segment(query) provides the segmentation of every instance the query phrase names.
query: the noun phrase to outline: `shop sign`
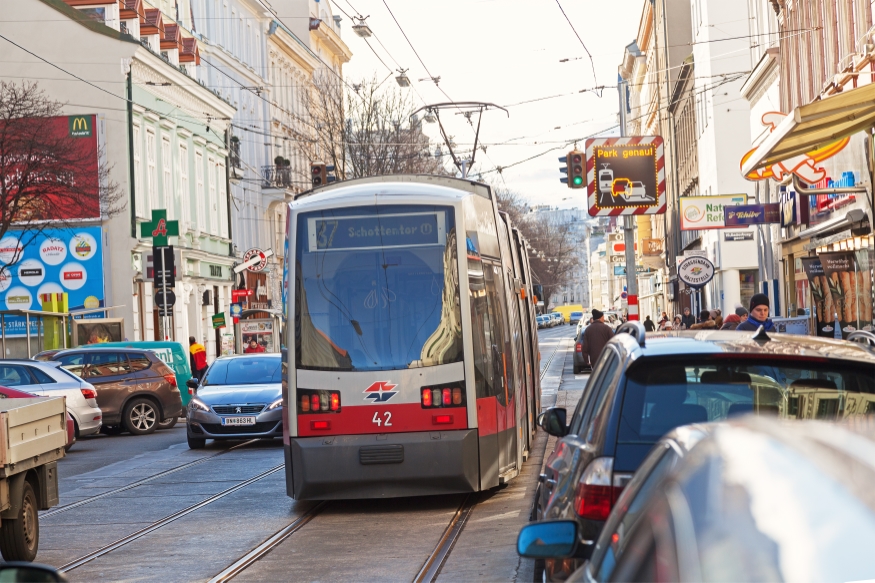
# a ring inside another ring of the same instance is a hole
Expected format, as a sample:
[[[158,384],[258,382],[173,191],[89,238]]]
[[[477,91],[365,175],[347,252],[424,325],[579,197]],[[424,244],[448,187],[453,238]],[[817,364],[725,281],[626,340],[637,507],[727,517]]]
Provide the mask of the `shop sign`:
[[[212,327],[215,329],[223,328],[226,327],[225,313],[222,313],[211,316]]]
[[[614,276],[626,276],[626,265],[614,265]],[[636,274],[642,274],[649,273],[650,269],[642,265],[636,265]]]
[[[612,252],[614,254],[625,253],[625,242],[615,242],[611,244]],[[637,242],[634,246],[635,251],[639,250],[638,249]]]
[[[799,195],[796,191],[784,189],[781,194],[781,227],[787,227],[797,225],[806,225],[809,221],[809,205],[807,201],[801,202],[802,195]]]
[[[664,249],[663,244],[664,243],[662,239],[644,239],[642,243],[643,243],[643,256],[658,256],[662,254]]]
[[[678,278],[690,287],[695,288],[700,288],[706,285],[713,278],[715,271],[715,266],[708,258],[700,256],[691,256],[682,260],[678,266]]]
[[[738,232],[724,232],[724,241],[729,242],[752,241],[754,238],[754,231],[740,231]]]
[[[680,225],[682,230],[725,229],[725,216],[724,207],[743,205],[747,204],[747,194],[736,194],[734,195],[700,196],[692,197],[679,197]]]
[[[615,255],[610,257],[610,262],[613,263],[625,263],[625,255]]]
[[[267,255],[261,249],[255,248],[251,248],[244,253],[243,262],[245,264],[258,257],[258,261],[248,266],[246,269],[252,272],[260,272],[267,266]]]
[[[728,207],[724,207],[725,220],[724,221],[726,227],[730,227],[752,225],[776,223],[780,223],[780,208],[778,203],[770,203],[768,204],[740,205]]]
[[[588,191],[588,211],[591,216],[607,216],[653,214],[664,214],[666,209],[664,156],[663,139],[659,136],[633,136],[617,138],[596,138],[586,140],[586,156]]]
[[[834,193],[828,194],[808,195],[808,202],[809,222],[812,226],[822,223],[831,217],[833,212],[856,202],[856,195]],[[844,171],[838,180],[826,177],[816,183],[812,183],[812,188],[820,189],[843,188],[855,187],[860,182],[855,171]]]
[[[39,233],[23,231],[9,231],[0,241],[0,262],[6,263],[15,262],[13,266],[7,266],[0,277],[0,309],[8,310],[21,309],[40,309],[40,297],[49,294],[67,294],[68,307],[70,311],[99,308],[105,305],[102,236],[102,227],[83,227],[76,229],[45,229]],[[26,335],[24,317],[6,316],[5,321],[5,332],[10,338]],[[36,322],[31,320],[31,334],[37,334]],[[101,316],[95,313],[92,318]]]

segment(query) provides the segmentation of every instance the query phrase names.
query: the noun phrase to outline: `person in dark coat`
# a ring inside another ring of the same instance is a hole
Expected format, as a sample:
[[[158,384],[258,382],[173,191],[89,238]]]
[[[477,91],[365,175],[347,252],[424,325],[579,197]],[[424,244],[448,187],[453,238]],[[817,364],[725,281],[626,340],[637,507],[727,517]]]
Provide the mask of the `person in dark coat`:
[[[643,324],[644,327],[647,332],[654,332],[656,328],[655,324],[651,319],[649,315],[647,315]]]
[[[770,303],[768,298],[765,294],[757,293],[751,299],[748,318],[740,323],[736,329],[738,331],[755,331],[762,325],[767,332],[776,330],[772,321],[769,317]]]
[[[695,324],[690,327],[691,330],[712,330],[717,329],[716,321],[712,317],[711,312],[707,310],[703,310],[700,314],[701,321],[699,323]]]
[[[594,367],[607,342],[613,337],[614,333],[611,327],[604,323],[604,314],[596,309],[592,309],[593,321],[586,329],[583,334],[583,339],[581,348],[583,353],[588,355],[590,364]]]
[[[740,316],[734,313],[733,313],[726,316],[723,323],[719,330],[735,330],[742,320]],[[745,314],[747,313],[745,310]]]
[[[690,308],[686,307],[684,309],[684,314],[681,319],[681,323],[684,328],[689,329],[696,323],[696,319],[691,313]]]

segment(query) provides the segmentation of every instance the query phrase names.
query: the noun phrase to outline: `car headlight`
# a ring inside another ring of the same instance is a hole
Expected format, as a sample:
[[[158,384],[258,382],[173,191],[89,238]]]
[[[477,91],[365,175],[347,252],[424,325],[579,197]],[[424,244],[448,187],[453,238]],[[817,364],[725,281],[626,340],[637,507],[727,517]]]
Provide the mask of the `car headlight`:
[[[273,402],[268,406],[266,410],[272,410],[282,406],[283,404],[283,400],[284,399],[280,398]]]
[[[205,403],[200,400],[196,398],[192,398],[188,405],[190,408],[197,409],[208,412],[210,411],[209,407]]]

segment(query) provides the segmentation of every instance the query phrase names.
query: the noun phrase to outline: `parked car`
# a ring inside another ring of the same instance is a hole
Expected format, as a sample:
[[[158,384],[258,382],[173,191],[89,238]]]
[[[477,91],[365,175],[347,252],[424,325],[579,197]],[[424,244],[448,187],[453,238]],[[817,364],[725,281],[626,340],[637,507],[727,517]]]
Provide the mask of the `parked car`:
[[[49,357],[67,370],[85,379],[97,389],[97,403],[103,413],[104,433],[115,434],[127,431],[134,435],[142,435],[154,432],[160,422],[182,415],[182,401],[174,372],[151,350],[108,348],[76,348],[56,352]]]
[[[545,328],[547,325],[547,320],[546,316],[542,315],[537,315],[536,318],[537,329]]]
[[[570,312],[568,324],[571,325],[575,325],[579,323],[583,318],[584,313],[581,311],[574,311]]]
[[[812,421],[790,422],[749,416],[732,422],[679,428],[653,449],[618,500],[597,541],[590,560],[569,576],[568,581],[587,582],[642,580],[699,581],[857,581],[871,579],[873,569],[867,554],[875,537],[875,524],[870,485],[875,479],[875,439],[870,431],[858,432],[850,426]],[[520,534],[518,548],[524,556],[570,561],[579,550],[576,521],[555,521],[526,526]]]
[[[283,357],[279,354],[256,353],[217,358],[208,369],[200,385],[193,378],[189,383],[197,389],[187,408],[187,435],[189,447],[193,449],[203,448],[207,439],[273,438],[282,436],[283,417],[282,384]]]
[[[33,398],[39,396],[32,393],[6,387],[0,386],[0,399],[11,398]],[[68,410],[66,416],[67,443],[65,447],[65,451],[69,451],[76,442],[76,434],[75,423]],[[50,396],[61,396],[54,394]]]
[[[546,462],[536,501],[535,517],[540,520],[575,519],[581,544],[590,550],[620,492],[657,441],[675,427],[693,423],[719,421],[747,412],[791,418],[848,419],[875,410],[875,353],[871,347],[847,341],[782,334],[719,332],[700,338],[693,332],[673,332],[646,338],[642,324],[630,321],[610,340],[596,364],[583,396],[567,424],[565,408],[546,409],[538,423],[550,434],[560,438]],[[570,572],[567,562],[546,561],[546,579],[563,580]]]
[[[77,437],[95,434],[101,430],[103,415],[97,403],[97,392],[92,384],[64,369],[54,362],[37,362],[29,360],[0,360],[0,386],[13,388],[31,395],[54,397],[66,397],[67,412],[73,420],[75,436]]]
[[[578,334],[575,340],[575,347],[573,355],[573,374],[581,374],[587,370],[591,371],[592,367],[587,354],[582,351],[583,339],[583,335],[586,327],[583,327]]]
[[[555,323],[555,325],[560,325],[564,323],[564,317],[562,313],[558,312],[552,312],[551,315],[554,319]]]

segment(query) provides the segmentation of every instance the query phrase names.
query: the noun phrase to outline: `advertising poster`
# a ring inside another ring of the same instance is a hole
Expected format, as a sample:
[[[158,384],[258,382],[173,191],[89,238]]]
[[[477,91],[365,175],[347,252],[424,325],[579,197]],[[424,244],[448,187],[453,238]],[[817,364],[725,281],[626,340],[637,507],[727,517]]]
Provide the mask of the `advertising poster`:
[[[98,227],[84,227],[71,229],[47,229],[36,238],[23,232],[9,232],[0,241],[0,263],[7,264],[20,254],[20,260],[0,273],[0,310],[41,310],[39,298],[40,294],[67,293],[69,311],[98,308],[105,306],[102,237],[102,229]],[[25,336],[25,322],[23,317],[6,317],[6,331],[7,336]],[[35,322],[30,332],[36,333]],[[22,247],[22,240],[28,243]]]
[[[832,307],[840,322],[842,337],[846,338],[850,333],[859,330],[873,331],[872,314],[872,297],[871,274],[860,270],[854,252],[849,252],[823,253],[819,256],[823,270],[823,277],[826,281],[827,289],[832,300]],[[830,309],[825,312],[830,315]]]
[[[681,230],[722,229],[726,227],[724,207],[743,205],[747,204],[747,194],[742,194],[730,195],[679,197]]]
[[[820,258],[814,257],[799,258],[804,271],[808,279],[814,304],[814,309],[816,316],[816,336],[835,337],[834,316],[835,311],[832,296],[829,290],[829,286],[825,276]]]

